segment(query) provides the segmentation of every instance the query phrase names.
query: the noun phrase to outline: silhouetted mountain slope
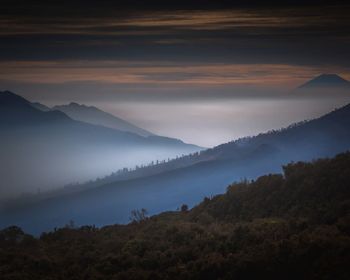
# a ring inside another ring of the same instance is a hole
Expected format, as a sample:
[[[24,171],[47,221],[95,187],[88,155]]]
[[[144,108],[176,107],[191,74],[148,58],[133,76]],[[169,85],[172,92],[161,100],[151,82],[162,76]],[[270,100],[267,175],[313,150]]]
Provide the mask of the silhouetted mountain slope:
[[[332,156],[340,152],[350,149],[350,104],[313,121],[297,124],[284,129],[241,139],[207,150],[189,157],[184,157],[169,163],[173,168],[162,171],[162,164],[150,168],[137,170],[135,174],[127,179],[120,179],[88,189],[47,199],[34,203],[15,205],[2,211],[2,226],[17,224],[32,232],[38,232],[62,225],[72,219],[78,224],[90,224],[103,225],[118,222],[124,223],[128,221],[129,214],[132,209],[144,207],[149,210],[152,214],[167,210],[175,209],[184,202],[190,206],[197,203],[204,197],[224,192],[227,184],[245,178],[252,179],[263,174],[280,171],[280,166],[291,161],[310,160],[322,157]],[[140,178],[139,172],[145,176]]]
[[[314,88],[333,87],[337,88],[338,87],[343,87],[350,88],[350,82],[344,79],[338,75],[336,74],[322,74],[307,82],[300,86],[299,85],[299,89],[305,89],[309,88],[314,89]]]
[[[62,111],[70,117],[75,120],[86,122],[93,124],[100,125],[118,130],[130,132],[138,134],[142,136],[150,136],[154,133],[149,132],[134,125],[126,121],[111,114],[105,112],[95,107],[82,105],[75,103],[71,103],[68,105],[63,105],[55,106],[51,109]]]
[[[63,122],[71,120],[63,113],[58,111],[43,112],[36,109],[31,106],[31,103],[23,98],[8,91],[0,92],[0,127],[7,126],[5,127],[14,126],[21,126],[43,124],[53,122]]]
[[[134,133],[146,137],[151,136],[155,136],[154,134],[148,131],[138,127],[128,122],[109,113],[103,111],[93,106],[88,106],[81,104],[75,103],[73,102],[67,105],[58,105],[51,108],[37,102],[31,103],[33,107],[42,111],[58,110],[64,113],[71,118],[75,120],[85,122],[96,125],[99,125],[122,131]]]
[[[350,279],[350,243],[350,152],[331,159],[324,159],[311,163],[298,162],[283,167],[284,174],[265,175],[252,182],[245,181],[229,186],[224,194],[205,199],[190,211],[183,204],[181,211],[167,212],[149,218],[141,211],[136,212],[131,217],[133,222],[127,225],[111,225],[100,229],[93,226],[84,226],[76,229],[73,223],[49,233],[45,233],[36,239],[25,233],[18,227],[11,227],[0,231],[0,269],[4,279],[38,279],[44,277],[51,279],[83,279],[87,277],[91,279],[288,279]]]
[[[0,93],[0,149],[1,153],[0,168],[0,174],[2,179],[0,191],[0,196],[41,189],[59,187],[72,182],[89,180],[109,173],[116,169],[126,166],[132,166],[158,159],[163,159],[200,150],[197,146],[185,144],[180,140],[157,136],[145,137],[135,134],[73,120],[62,112],[58,111],[44,112],[36,109],[26,100],[10,92]]]
[[[45,105],[38,102],[32,102],[31,105],[35,108],[42,111],[46,112],[51,110],[51,108]]]

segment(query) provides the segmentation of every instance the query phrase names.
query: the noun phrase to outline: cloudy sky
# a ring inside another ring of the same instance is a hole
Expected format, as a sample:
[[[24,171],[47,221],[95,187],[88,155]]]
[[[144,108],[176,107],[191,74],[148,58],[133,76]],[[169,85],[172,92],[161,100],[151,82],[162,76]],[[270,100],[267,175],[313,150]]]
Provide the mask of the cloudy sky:
[[[188,142],[211,146],[238,137],[278,127],[305,118],[311,118],[342,104],[340,100],[314,105],[310,110],[310,104],[294,102],[284,103],[277,96],[290,93],[297,86],[322,73],[336,73],[350,80],[350,5],[343,1],[283,1],[283,5],[265,1],[236,1],[234,5],[226,1],[171,1],[64,1],[19,1],[13,0],[0,3],[0,88],[16,92],[31,100],[35,100],[50,105],[72,101],[95,105],[161,134],[181,138]]]

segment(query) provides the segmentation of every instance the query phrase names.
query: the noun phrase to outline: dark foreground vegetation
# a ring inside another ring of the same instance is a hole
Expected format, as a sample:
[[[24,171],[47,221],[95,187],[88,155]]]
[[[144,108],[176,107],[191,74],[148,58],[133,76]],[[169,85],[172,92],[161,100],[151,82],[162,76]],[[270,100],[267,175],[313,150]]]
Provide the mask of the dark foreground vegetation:
[[[350,279],[350,153],[344,153],[333,159],[325,159],[310,163],[295,163],[284,166],[284,175],[269,175],[261,177],[252,182],[243,182],[229,186],[225,194],[206,199],[199,205],[190,211],[183,205],[178,212],[167,212],[147,219],[144,211],[133,211],[134,221],[127,225],[116,225],[104,227],[100,229],[90,226],[74,228],[73,224],[64,228],[42,234],[39,239],[23,233],[20,228],[12,227],[0,231],[0,279],[7,279],[262,279]]]

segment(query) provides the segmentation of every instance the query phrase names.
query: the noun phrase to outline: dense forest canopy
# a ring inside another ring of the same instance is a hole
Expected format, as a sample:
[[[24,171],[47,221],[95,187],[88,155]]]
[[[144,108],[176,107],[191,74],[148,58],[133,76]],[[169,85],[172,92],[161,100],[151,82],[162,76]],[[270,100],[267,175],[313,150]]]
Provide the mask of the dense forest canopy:
[[[207,198],[197,206],[190,210],[184,205],[179,205],[179,211],[162,213],[148,218],[146,209],[136,210],[131,214],[132,222],[127,225],[114,225],[98,228],[91,226],[75,227],[73,221],[64,228],[45,233],[38,238],[34,238],[15,226],[0,230],[0,265],[1,279],[259,279],[349,279],[350,275],[350,151],[339,155],[332,159],[322,159],[310,163],[298,162],[283,166],[284,174],[272,174],[260,177],[253,181],[244,181],[230,185],[225,194]]]

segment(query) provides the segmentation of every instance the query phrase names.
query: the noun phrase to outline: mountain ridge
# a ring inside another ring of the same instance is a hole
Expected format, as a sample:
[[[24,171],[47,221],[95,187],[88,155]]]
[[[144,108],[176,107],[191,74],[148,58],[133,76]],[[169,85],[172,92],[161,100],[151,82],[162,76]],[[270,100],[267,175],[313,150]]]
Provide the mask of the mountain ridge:
[[[88,106],[83,104],[79,104],[75,102],[72,102],[67,105],[57,105],[52,108],[54,110],[58,110],[63,112],[69,116],[73,119],[107,127],[119,130],[124,131],[135,133],[145,137],[154,136],[155,134],[134,125],[116,116],[106,112],[94,106]]]
[[[67,121],[72,120],[67,115],[60,111],[54,110],[45,112],[35,109],[28,100],[24,99],[24,98],[9,91],[0,92],[0,125],[7,125],[5,126],[15,125],[45,124],[46,122],[57,121]]]
[[[306,89],[325,88],[333,88],[331,87],[340,88],[350,88],[350,82],[340,76],[336,74],[322,74],[318,76],[317,76],[310,80],[299,86],[298,89]]]

